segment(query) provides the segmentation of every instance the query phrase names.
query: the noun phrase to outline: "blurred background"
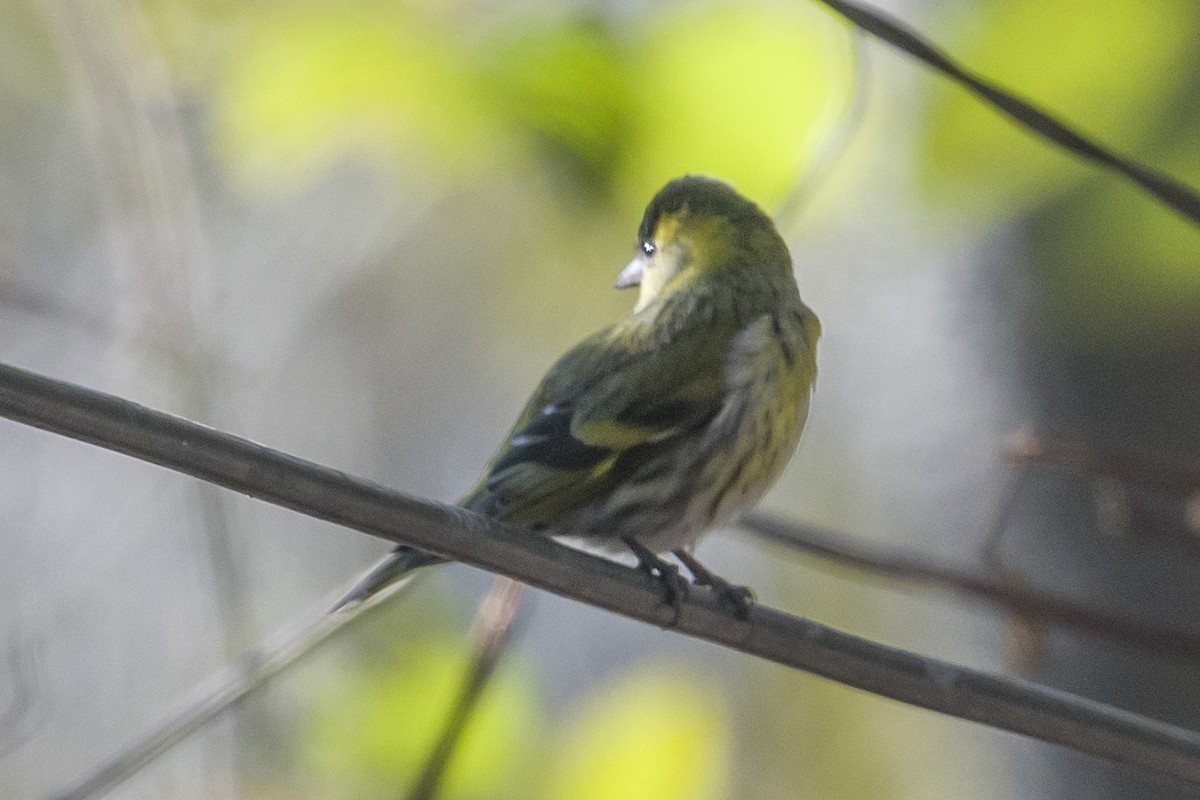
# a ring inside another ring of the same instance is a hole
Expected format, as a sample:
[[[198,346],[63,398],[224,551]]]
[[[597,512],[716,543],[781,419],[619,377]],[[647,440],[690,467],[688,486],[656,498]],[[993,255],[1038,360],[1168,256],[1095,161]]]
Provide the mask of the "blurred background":
[[[800,291],[824,322],[818,386],[804,443],[765,509],[975,570],[1010,474],[1002,448],[1019,427],[1050,431],[1099,446],[1200,461],[1200,233],[1124,181],[1067,157],[809,0],[518,3],[346,0],[0,0],[0,360],[118,394],[422,496],[450,502],[474,482],[540,375],[574,341],[627,312],[634,298],[609,288],[632,252],[641,209],[663,182],[688,171],[724,177],[773,213],[793,250]],[[387,549],[386,544],[79,443],[0,420],[0,797],[37,799],[72,786],[158,722],[193,689],[352,580]],[[506,655],[448,773],[445,798],[1174,798],[1182,792],[1104,762],[885,700],[533,591]],[[469,623],[490,576],[459,565],[442,570],[112,791],[111,798],[390,798],[404,796],[426,757],[470,657]],[[1194,185],[1200,184],[1200,9],[1192,0],[877,0],[970,64],[1108,143]],[[760,601],[874,639],[984,670],[1025,677],[1195,729],[1200,726],[1200,665],[1004,614],[944,593],[844,571],[737,531],[715,533],[698,552],[717,573],[756,588]],[[993,554],[1016,581],[1134,619],[1196,633],[1200,594],[1200,501],[1085,475],[1028,470]]]

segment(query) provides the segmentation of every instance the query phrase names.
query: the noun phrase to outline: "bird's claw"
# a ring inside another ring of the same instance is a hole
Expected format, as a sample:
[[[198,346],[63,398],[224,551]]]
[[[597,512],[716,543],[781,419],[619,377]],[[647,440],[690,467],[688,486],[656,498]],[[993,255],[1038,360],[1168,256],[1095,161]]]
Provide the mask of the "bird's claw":
[[[657,563],[646,570],[650,575],[660,582],[664,592],[664,603],[673,609],[677,618],[690,591],[690,585],[677,566],[659,559]]]
[[[748,618],[751,609],[756,602],[756,597],[754,593],[749,587],[731,584],[721,579],[717,579],[717,581],[710,584],[721,605],[729,608],[735,617],[740,620],[744,620]]]
[[[664,603],[674,609],[677,618],[683,603],[689,595],[690,585],[686,577],[681,574],[679,567],[656,556],[652,556],[652,560],[639,557],[638,568],[646,573],[659,583],[663,590],[664,596]]]
[[[708,570],[687,550],[675,550],[674,553],[693,575],[695,585],[710,587],[717,596],[719,604],[729,609],[737,619],[744,620],[748,618],[751,609],[757,600],[750,587],[732,584]]]
[[[637,568],[647,574],[662,587],[664,594],[664,604],[670,606],[675,612],[674,622],[677,622],[684,602],[689,594],[690,584],[686,577],[682,575],[678,566],[659,557],[635,539],[628,538],[624,540],[637,559]]]

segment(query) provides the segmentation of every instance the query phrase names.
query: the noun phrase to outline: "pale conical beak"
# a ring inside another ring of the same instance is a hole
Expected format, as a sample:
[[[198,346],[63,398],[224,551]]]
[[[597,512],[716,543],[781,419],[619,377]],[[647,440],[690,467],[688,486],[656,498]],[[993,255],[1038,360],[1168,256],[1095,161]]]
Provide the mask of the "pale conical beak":
[[[642,280],[645,261],[641,255],[633,259],[620,273],[614,285],[615,289],[623,289],[640,286]]]

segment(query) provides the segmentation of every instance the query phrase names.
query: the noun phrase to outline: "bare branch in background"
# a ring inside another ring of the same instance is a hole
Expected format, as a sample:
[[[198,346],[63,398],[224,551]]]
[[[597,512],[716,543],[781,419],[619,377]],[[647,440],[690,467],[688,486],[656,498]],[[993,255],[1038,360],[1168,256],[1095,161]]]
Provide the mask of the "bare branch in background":
[[[981,544],[981,554],[984,563],[994,570],[1002,571],[1001,545],[1016,506],[1016,502],[1027,474],[1024,470],[1014,469],[1009,472],[1004,481],[999,498],[996,502],[991,519]]]
[[[0,416],[121,452],[330,522],[467,563],[591,605],[659,626],[674,622],[675,631],[910,704],[1041,739],[1200,787],[1200,734],[1062,692],[974,671],[853,636],[764,606],[755,606],[746,620],[733,619],[713,593],[694,591],[676,610],[663,604],[661,586],[645,573],[447,505],[424,501],[358,478],[132,402],[0,364]]]
[[[1033,465],[1049,466],[1087,475],[1112,478],[1126,485],[1150,487],[1180,499],[1190,499],[1200,492],[1200,462],[1153,453],[1098,446],[1078,439],[1054,436],[1023,429],[1011,438],[1005,448],[1005,455],[1013,465],[1019,467]]]
[[[1166,539],[1194,554],[1200,553],[1200,472],[1200,462],[1163,454],[1098,445],[1075,438],[1022,430],[1012,436],[1006,446],[1005,455],[1016,470],[1026,470],[1033,467],[1047,467],[1083,475],[1091,480],[1092,497],[1099,523],[1108,534],[1120,535],[1135,531],[1146,538]],[[1192,536],[1164,537],[1149,521],[1143,499],[1136,490],[1155,492],[1180,503],[1181,523]]]
[[[989,602],[1034,621],[1066,627],[1148,652],[1200,664],[1200,633],[1179,630],[1131,619],[1062,597],[1030,589],[1012,576],[996,571],[982,573],[934,562],[928,558],[899,550],[852,542],[850,537],[811,526],[756,513],[745,517],[739,524],[760,537],[841,565],[927,588],[942,589]]]

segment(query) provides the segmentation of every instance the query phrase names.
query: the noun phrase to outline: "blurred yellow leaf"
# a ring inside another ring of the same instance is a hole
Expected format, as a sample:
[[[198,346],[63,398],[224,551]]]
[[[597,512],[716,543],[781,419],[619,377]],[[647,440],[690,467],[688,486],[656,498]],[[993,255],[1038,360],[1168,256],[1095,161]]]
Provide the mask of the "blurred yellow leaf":
[[[722,177],[768,208],[781,203],[799,180],[833,121],[843,112],[852,63],[850,41],[845,27],[824,11],[808,3],[759,3],[721,5],[707,8],[683,7],[639,21],[632,60],[639,101],[622,172],[630,203],[637,205],[673,176],[697,172]]]
[[[463,50],[430,19],[396,9],[392,17],[377,13],[369,17],[348,11],[298,12],[285,20],[249,25],[225,69],[214,111],[214,138],[218,152],[239,177],[255,186],[304,182],[333,163],[354,155],[398,163],[404,156],[421,155],[411,163],[442,168],[463,168],[485,161],[497,133]]]
[[[322,695],[315,710],[309,741],[310,761],[329,785],[328,794],[395,796],[413,783],[444,726],[470,659],[465,642],[427,640],[407,643],[397,652],[395,662],[360,673],[346,673],[337,687]],[[540,739],[540,725],[533,692],[526,675],[510,660],[496,672],[464,733],[446,774],[444,798],[488,798],[519,796],[528,789],[533,774],[530,756]]]
[[[729,746],[725,711],[716,684],[701,679],[676,664],[639,669],[592,698],[574,717],[552,759],[552,774],[547,798],[554,800],[698,800],[725,797],[729,765]]]
[[[1169,112],[1175,94],[1189,77],[1197,7],[1195,0],[1113,0],[1100,4],[1083,0],[991,0],[971,7],[978,15],[971,30],[957,39],[942,36],[948,49],[965,64],[1042,106],[1106,144],[1124,152],[1139,153],[1141,144]],[[920,166],[930,195],[945,205],[994,219],[1037,205],[1091,175],[1093,168],[1022,130],[975,97],[941,79],[937,79],[920,154]]]

